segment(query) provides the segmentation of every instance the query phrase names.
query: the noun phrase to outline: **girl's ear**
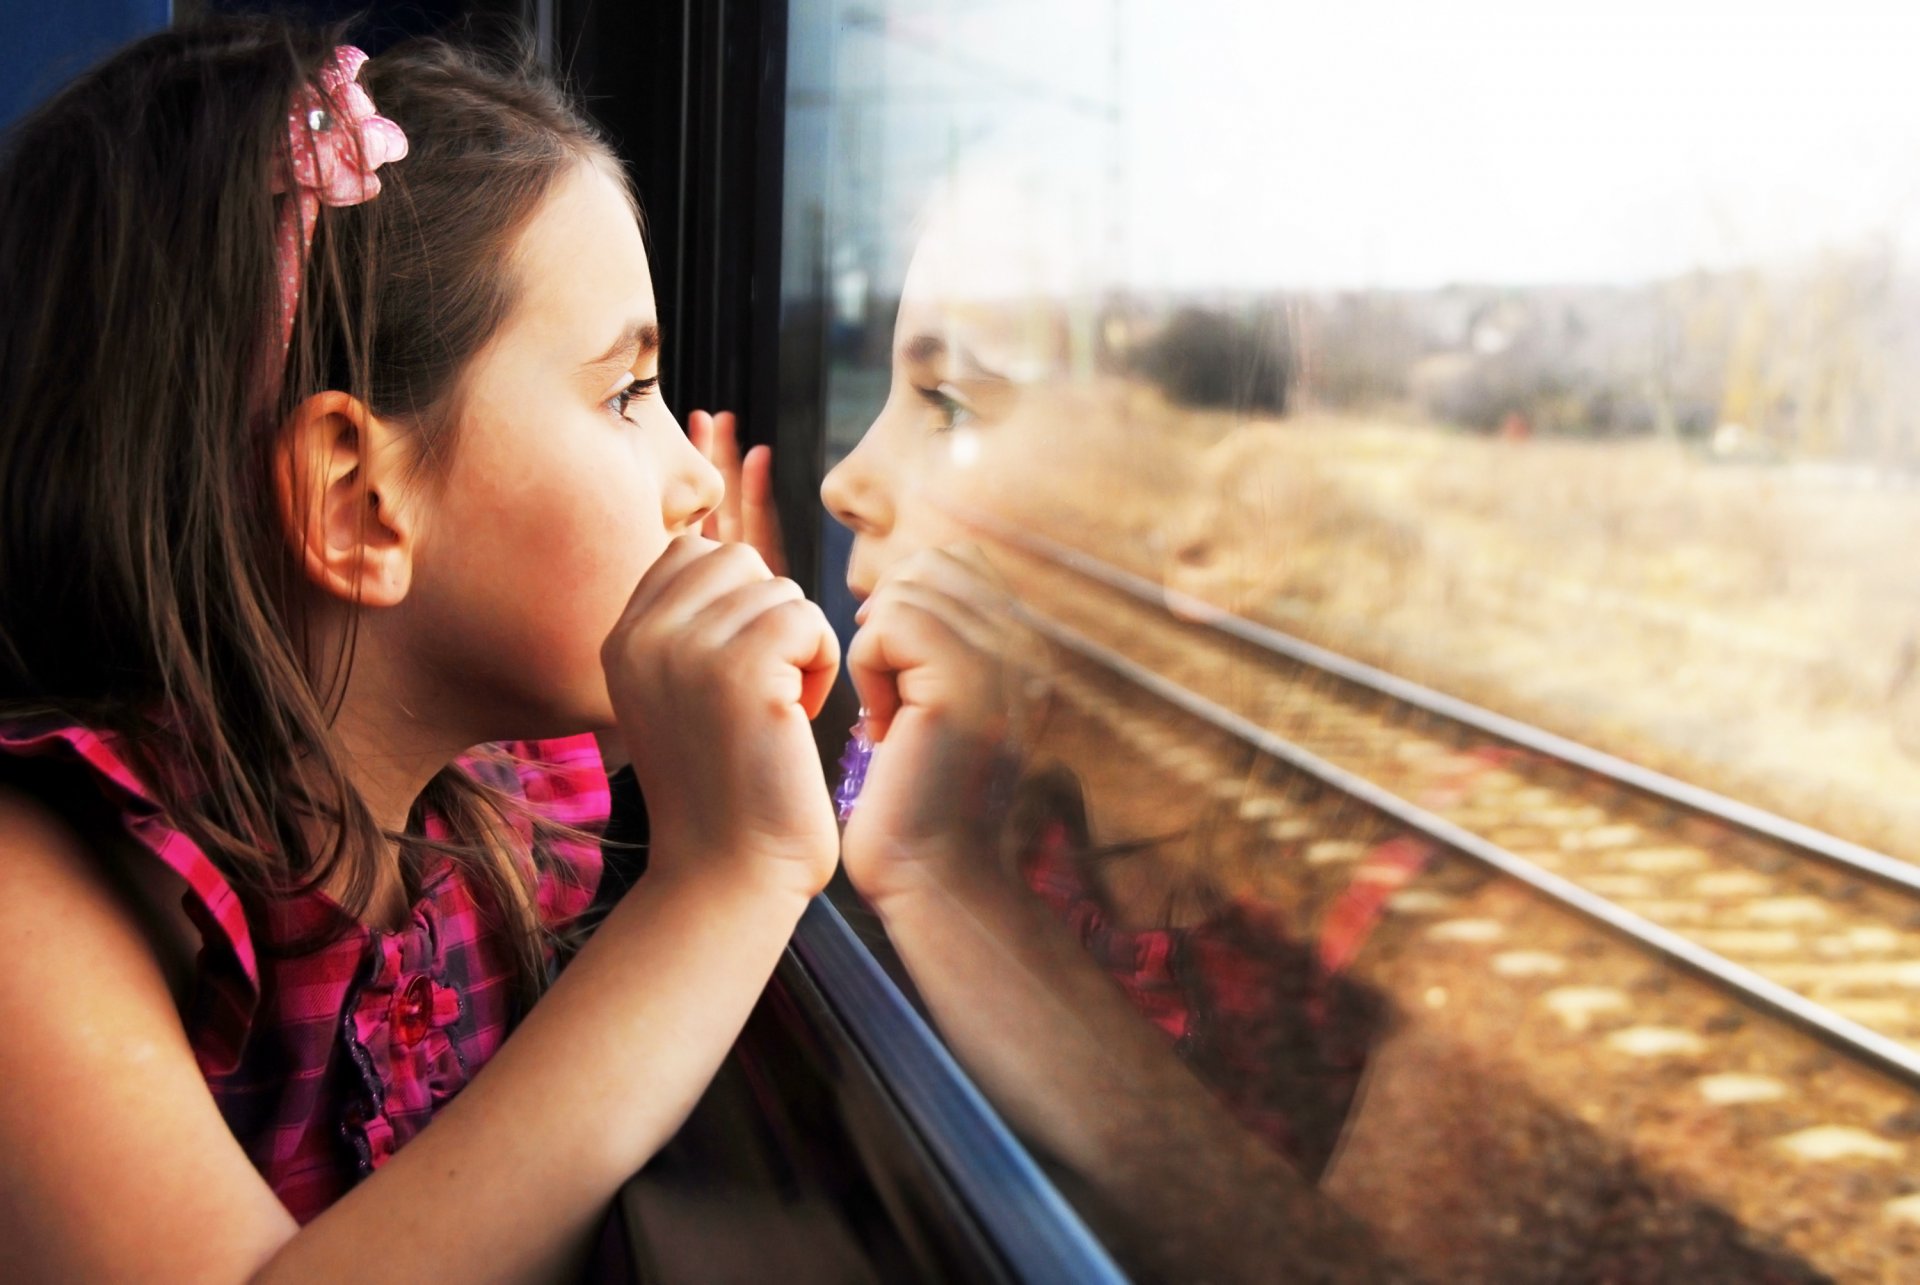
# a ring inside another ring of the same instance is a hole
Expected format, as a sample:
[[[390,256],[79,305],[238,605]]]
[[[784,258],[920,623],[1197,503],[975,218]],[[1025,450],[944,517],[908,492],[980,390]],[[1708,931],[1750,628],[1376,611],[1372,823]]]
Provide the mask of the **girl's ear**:
[[[365,404],[343,392],[329,391],[307,398],[292,412],[275,446],[273,470],[283,532],[296,559],[311,582],[339,599],[377,607],[398,605],[409,591],[416,533],[409,502],[401,487],[402,435],[372,414]]]

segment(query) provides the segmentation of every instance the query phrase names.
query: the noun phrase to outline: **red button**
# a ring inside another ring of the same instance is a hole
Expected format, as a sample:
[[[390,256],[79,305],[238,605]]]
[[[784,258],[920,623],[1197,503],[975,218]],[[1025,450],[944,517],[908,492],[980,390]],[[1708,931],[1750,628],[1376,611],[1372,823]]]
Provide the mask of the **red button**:
[[[404,992],[397,994],[394,1001],[392,1027],[397,1038],[407,1044],[417,1043],[425,1034],[430,1023],[432,1008],[432,990],[430,978],[419,976],[410,983]]]

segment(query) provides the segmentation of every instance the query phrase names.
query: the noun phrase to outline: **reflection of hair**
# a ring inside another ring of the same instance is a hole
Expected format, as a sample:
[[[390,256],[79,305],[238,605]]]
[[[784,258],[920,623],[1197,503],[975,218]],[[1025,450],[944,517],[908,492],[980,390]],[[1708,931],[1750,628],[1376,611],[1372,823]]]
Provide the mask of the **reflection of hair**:
[[[1156,336],[1133,353],[1132,369],[1156,384],[1170,401],[1178,405],[1281,415],[1286,411],[1294,357],[1283,321],[1271,311],[1249,317],[1188,306],[1175,313]]]
[[[8,390],[0,430],[0,717],[49,711],[120,734],[176,820],[245,889],[269,895],[315,885],[346,863],[342,904],[357,918],[369,905],[386,840],[346,774],[329,724],[353,647],[315,658],[269,480],[270,430],[251,421],[248,403],[263,363],[279,359],[271,170],[287,144],[287,106],[336,39],[263,21],[228,19],[148,37],[95,68],[16,127],[0,160],[0,379]],[[501,324],[513,301],[506,253],[554,182],[582,159],[611,160],[605,145],[553,86],[526,68],[423,42],[378,57],[361,74],[378,110],[408,131],[411,154],[381,171],[382,194],[362,205],[321,211],[274,424],[301,399],[327,387],[349,390],[414,432],[428,471],[447,457],[461,370]],[[539,930],[524,843],[515,838],[505,795],[455,766],[438,774],[422,796],[462,841],[449,850],[493,896],[514,935],[523,985],[540,984]],[[295,819],[305,813],[336,822],[337,841],[311,852]]]

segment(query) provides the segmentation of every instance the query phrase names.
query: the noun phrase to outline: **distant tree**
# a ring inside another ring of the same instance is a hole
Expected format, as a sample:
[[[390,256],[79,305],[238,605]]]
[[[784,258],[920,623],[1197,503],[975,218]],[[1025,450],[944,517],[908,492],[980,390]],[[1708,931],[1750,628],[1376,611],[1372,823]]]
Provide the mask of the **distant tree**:
[[[1272,314],[1248,318],[1190,306],[1175,313],[1156,337],[1144,343],[1135,355],[1134,370],[1159,385],[1171,401],[1187,406],[1264,411],[1278,416],[1286,411],[1293,370],[1292,352],[1281,318]]]

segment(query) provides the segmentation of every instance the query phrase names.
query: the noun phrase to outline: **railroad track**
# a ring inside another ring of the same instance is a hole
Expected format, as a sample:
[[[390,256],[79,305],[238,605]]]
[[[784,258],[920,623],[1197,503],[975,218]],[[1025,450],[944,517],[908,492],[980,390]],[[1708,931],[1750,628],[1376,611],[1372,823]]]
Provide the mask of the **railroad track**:
[[[1297,825],[1282,794],[1302,781],[1352,799],[1415,835],[1497,873],[1803,1031],[1907,1088],[1920,1087],[1920,869],[1466,704],[1176,594],[1067,546],[970,514],[975,529],[1015,556],[1007,564],[1023,602],[1047,606],[1033,625],[1078,663],[1060,676],[1060,692],[1139,750],[1202,782],[1208,771],[1188,739],[1139,709],[1138,691],[1223,743],[1235,743],[1286,767],[1285,780],[1210,782],[1246,819],[1285,840]],[[1549,997],[1571,1026],[1626,1002],[1602,989],[1568,986]],[[1333,843],[1306,850],[1303,874],[1363,859],[1364,845]],[[1447,926],[1457,939],[1494,941],[1500,926],[1461,921]],[[1543,963],[1509,951],[1500,966],[1515,976]],[[1429,894],[1413,887],[1399,895],[1410,909]]]

